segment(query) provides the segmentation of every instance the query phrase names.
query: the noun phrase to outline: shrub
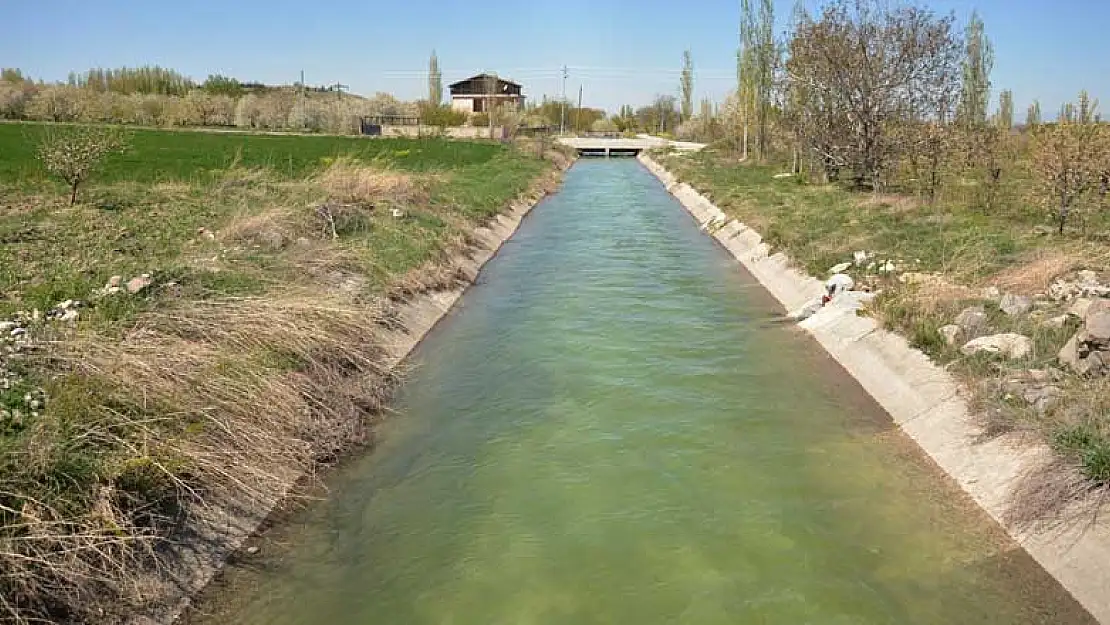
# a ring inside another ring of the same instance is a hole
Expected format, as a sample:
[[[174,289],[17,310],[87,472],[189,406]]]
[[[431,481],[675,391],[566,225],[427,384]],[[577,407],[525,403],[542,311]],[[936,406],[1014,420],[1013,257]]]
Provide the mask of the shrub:
[[[420,113],[421,122],[426,125],[441,127],[463,126],[467,120],[466,114],[446,106],[434,106],[426,105],[421,106]]]
[[[93,127],[73,127],[51,128],[45,134],[38,147],[36,156],[50,174],[59,178],[67,184],[71,190],[71,205],[75,204],[79,185],[89,177],[103,162],[110,154],[123,151],[127,144],[125,136],[116,128]]]

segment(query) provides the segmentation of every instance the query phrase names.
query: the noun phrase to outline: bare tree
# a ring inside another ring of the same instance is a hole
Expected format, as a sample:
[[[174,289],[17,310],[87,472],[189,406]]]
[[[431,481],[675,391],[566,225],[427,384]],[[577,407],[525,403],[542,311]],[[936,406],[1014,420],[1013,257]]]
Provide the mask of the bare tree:
[[[123,151],[128,143],[119,129],[108,127],[80,127],[47,128],[37,151],[37,157],[48,172],[64,181],[71,188],[70,205],[75,204],[79,187],[103,162],[110,154]]]
[[[910,120],[949,121],[937,112],[949,108],[958,85],[959,43],[953,33],[953,17],[938,17],[928,9],[917,7],[890,8],[881,0],[836,0],[824,9],[820,18],[800,21],[789,44],[789,59],[786,66],[788,86],[805,91],[804,110],[796,117],[803,125],[807,144],[832,178],[843,168],[851,169],[856,186],[873,188],[881,184],[882,174],[903,149],[891,128]]]
[[[683,67],[680,80],[682,93],[681,112],[683,121],[688,120],[693,116],[693,67],[692,56],[690,50],[686,50],[683,54]]]
[[[1091,193],[1103,179],[1102,167],[1107,158],[1107,131],[1094,118],[1097,105],[1081,94],[1079,106],[1067,103],[1056,124],[1039,124],[1034,127],[1032,149],[1033,167],[1036,177],[1038,194],[1055,213],[1059,233],[1063,234],[1069,217],[1091,199]]]

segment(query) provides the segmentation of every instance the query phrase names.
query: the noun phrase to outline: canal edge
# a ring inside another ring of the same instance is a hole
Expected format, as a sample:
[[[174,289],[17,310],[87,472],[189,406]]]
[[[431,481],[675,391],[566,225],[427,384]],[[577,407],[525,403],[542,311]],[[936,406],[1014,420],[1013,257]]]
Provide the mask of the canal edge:
[[[1030,555],[1100,623],[1110,625],[1110,577],[1103,563],[1110,561],[1110,529],[1104,522],[1094,526],[1070,524],[1063,527],[1022,529],[1006,521],[1012,489],[1017,480],[1051,461],[1051,450],[1042,443],[1032,443],[1015,433],[979,442],[980,429],[954,378],[920,351],[910,346],[904,337],[884,329],[873,318],[857,316],[853,310],[829,306],[800,325],[885,409],[895,423]],[[738,221],[729,219],[717,206],[687,183],[682,182],[644,153],[637,159],[725,250],[746,268],[787,310],[795,310],[825,293],[821,280],[800,271],[784,252],[773,252],[758,232]]]

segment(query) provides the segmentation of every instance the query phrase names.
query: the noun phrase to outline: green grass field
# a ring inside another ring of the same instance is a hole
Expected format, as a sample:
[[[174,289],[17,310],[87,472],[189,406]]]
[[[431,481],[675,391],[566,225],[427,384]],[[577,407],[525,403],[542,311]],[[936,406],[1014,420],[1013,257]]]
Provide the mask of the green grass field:
[[[141,182],[158,182],[203,180],[235,164],[245,168],[263,168],[280,177],[293,179],[302,177],[320,168],[324,160],[345,156],[368,162],[378,160],[405,171],[422,172],[458,168],[460,164],[479,165],[494,158],[504,150],[494,143],[463,142],[434,139],[379,139],[333,136],[269,135],[217,132],[169,131],[142,129],[129,129],[131,147],[125,154],[112,158],[101,171],[98,180],[103,183],[120,181]],[[36,144],[51,126],[44,124],[5,124],[0,124],[0,182],[25,184],[45,182],[45,175],[33,158]]]
[[[481,142],[131,130],[127,152],[111,157],[82,187],[73,207],[63,184],[49,178],[34,156],[46,124],[0,124],[0,321],[17,320],[25,337],[0,336],[0,571],[0,615],[0,619],[102,621],[105,611],[126,613],[126,601],[140,602],[132,578],[146,558],[140,534],[174,537],[179,518],[197,503],[186,494],[224,488],[236,499],[270,506],[288,485],[274,475],[295,475],[361,441],[394,380],[385,368],[382,328],[396,325],[394,307],[413,293],[457,286],[456,255],[463,254],[474,229],[538,186],[562,155]],[[150,283],[135,294],[104,291],[112,276],[126,281],[147,274]],[[50,319],[49,311],[68,299],[84,302],[74,323]],[[99,548],[105,536],[113,548]]]
[[[7,209],[0,216],[0,311],[29,307],[47,308],[57,301],[77,298],[112,275],[160,270],[174,274],[195,274],[225,295],[253,291],[278,272],[284,254],[232,251],[240,257],[234,267],[218,272],[197,272],[182,266],[182,254],[220,246],[195,240],[198,227],[216,232],[231,220],[272,208],[272,204],[304,205],[325,197],[311,180],[340,159],[377,169],[414,175],[419,181],[423,205],[405,207],[411,218],[396,223],[379,212],[373,216],[377,226],[339,243],[355,255],[375,286],[384,287],[392,276],[429,260],[440,242],[456,233],[441,216],[452,216],[475,223],[498,212],[545,168],[544,162],[495,143],[459,142],[440,139],[368,139],[322,136],[281,136],[145,130],[130,131],[127,151],[109,158],[81,190],[82,203],[72,208],[62,206],[64,186],[48,177],[34,157],[35,146],[48,127],[42,124],[0,124],[0,186]]]

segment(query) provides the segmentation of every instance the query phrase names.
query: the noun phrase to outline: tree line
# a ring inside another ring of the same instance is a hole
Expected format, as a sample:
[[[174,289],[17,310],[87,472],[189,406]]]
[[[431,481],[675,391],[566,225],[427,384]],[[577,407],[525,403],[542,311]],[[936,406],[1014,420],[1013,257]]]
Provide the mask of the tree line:
[[[743,0],[737,66],[737,86],[721,108],[705,102],[697,113],[693,113],[689,53],[684,54],[680,88],[683,98],[676,132],[680,137],[712,142],[733,150],[739,159],[788,160],[793,172],[862,189],[914,192],[931,202],[943,195],[988,212],[1031,198],[1052,209],[1060,233],[1075,215],[1105,208],[1110,197],[1110,127],[1100,120],[1097,101],[1082,91],[1074,102],[1064,104],[1051,123],[1043,119],[1040,102],[1032,101],[1021,124],[1015,118],[1013,92],[1001,88],[996,105],[991,102],[994,51],[982,19],[975,12],[961,29],[953,14],[938,14],[926,7],[873,0],[831,0],[812,13],[800,2],[794,9],[787,34],[777,42],[771,35],[774,8],[769,0]],[[658,108],[674,114],[673,107],[661,97]],[[620,117],[634,118],[642,111],[623,110]],[[1013,196],[1019,186],[1023,197]]]

